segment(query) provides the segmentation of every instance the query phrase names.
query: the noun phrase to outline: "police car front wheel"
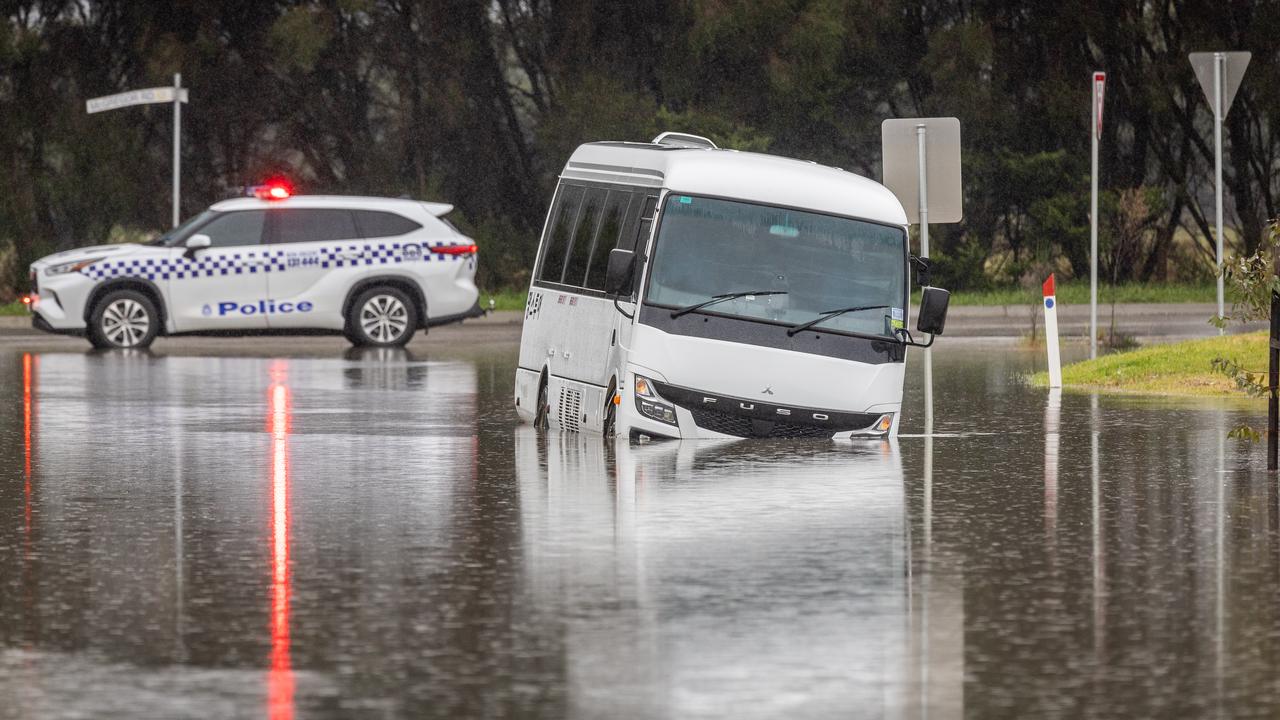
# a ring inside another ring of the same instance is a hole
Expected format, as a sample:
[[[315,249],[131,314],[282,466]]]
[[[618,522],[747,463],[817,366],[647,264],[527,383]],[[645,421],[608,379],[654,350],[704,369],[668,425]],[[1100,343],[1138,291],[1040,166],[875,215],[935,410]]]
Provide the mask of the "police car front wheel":
[[[410,298],[403,291],[390,287],[376,287],[362,293],[352,305],[347,324],[347,337],[358,346],[393,347],[405,345],[414,335],[418,322],[416,309]]]
[[[145,348],[151,344],[158,332],[158,314],[154,303],[144,294],[131,290],[118,290],[106,294],[95,306],[88,330],[89,339],[95,347],[106,349]]]

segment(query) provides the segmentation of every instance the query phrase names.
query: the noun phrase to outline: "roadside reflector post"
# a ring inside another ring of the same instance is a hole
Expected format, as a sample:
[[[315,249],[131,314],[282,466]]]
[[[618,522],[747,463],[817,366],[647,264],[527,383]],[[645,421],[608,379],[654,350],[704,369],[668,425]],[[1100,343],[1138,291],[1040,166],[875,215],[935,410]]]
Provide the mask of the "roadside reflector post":
[[[1049,278],[1043,283],[1043,303],[1045,318],[1045,335],[1048,360],[1049,387],[1052,389],[1061,388],[1062,384],[1059,342],[1056,314],[1056,292],[1054,275],[1050,274]]]

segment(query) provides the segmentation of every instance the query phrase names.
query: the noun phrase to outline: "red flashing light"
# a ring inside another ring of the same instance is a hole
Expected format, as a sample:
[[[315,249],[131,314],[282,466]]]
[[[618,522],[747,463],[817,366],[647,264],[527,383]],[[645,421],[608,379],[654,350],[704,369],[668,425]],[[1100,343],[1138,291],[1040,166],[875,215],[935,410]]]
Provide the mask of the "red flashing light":
[[[281,200],[286,199],[292,196],[293,192],[291,187],[283,183],[274,182],[270,184],[259,186],[254,189],[254,196],[259,199],[268,200]]]
[[[476,254],[478,251],[478,246],[474,244],[466,245],[435,246],[430,249],[434,253],[449,255],[465,255]]]
[[[21,302],[25,305],[31,305],[34,300],[33,296],[29,295],[22,295]]]

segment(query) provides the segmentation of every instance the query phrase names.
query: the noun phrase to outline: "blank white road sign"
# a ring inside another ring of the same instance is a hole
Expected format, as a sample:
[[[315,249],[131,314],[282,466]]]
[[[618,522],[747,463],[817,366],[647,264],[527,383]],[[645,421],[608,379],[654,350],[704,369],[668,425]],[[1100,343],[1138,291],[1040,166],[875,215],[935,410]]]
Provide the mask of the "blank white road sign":
[[[883,182],[900,200],[911,224],[919,223],[919,161],[917,128],[924,124],[926,143],[926,187],[928,219],[930,223],[957,223],[963,218],[961,173],[960,124],[956,117],[940,118],[888,119],[882,122]]]
[[[1251,58],[1251,53],[1246,51],[1218,52],[1194,52],[1188,56],[1198,80],[1209,102],[1211,110],[1214,105],[1214,67],[1215,55],[1222,55],[1225,61],[1222,78],[1222,117],[1225,118],[1242,81],[1243,76]]]
[[[157,87],[153,88],[130,91],[91,99],[86,101],[86,109],[89,114],[131,106],[145,104],[172,103],[174,99],[174,87]],[[188,102],[188,90],[184,88],[180,92],[180,100],[184,103]]]

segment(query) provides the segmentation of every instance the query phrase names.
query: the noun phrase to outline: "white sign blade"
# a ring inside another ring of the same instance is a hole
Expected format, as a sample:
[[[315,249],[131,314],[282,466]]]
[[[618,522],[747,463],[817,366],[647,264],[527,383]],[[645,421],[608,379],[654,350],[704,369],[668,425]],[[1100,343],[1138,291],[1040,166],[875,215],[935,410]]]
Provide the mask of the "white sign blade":
[[[919,223],[919,140],[916,129],[923,124],[925,130],[926,190],[928,219],[930,223],[953,223],[961,221],[963,214],[960,136],[960,122],[956,117],[937,118],[888,119],[882,122],[883,184],[901,201],[910,223]]]
[[[1200,85],[1212,108],[1214,104],[1214,69],[1215,55],[1221,55],[1225,58],[1222,84],[1223,118],[1225,118],[1242,81],[1243,76],[1251,59],[1251,53],[1246,51],[1236,51],[1234,52],[1200,52],[1192,53],[1188,56]]]
[[[1095,131],[1096,137],[1101,138],[1103,122],[1106,73],[1101,71],[1093,73],[1093,90],[1095,98],[1095,108],[1096,114]]]
[[[159,87],[125,92],[91,99],[86,102],[86,111],[90,114],[137,105],[146,104],[172,103],[174,99],[174,87]],[[188,102],[189,94],[187,88],[182,88],[179,94],[180,101],[184,103]]]

